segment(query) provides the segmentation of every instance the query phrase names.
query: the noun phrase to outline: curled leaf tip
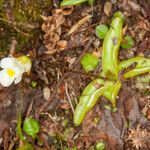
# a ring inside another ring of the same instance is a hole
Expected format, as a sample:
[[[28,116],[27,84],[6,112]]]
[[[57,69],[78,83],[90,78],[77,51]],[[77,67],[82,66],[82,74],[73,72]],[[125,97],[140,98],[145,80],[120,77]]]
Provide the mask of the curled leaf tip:
[[[88,0],[63,0],[60,4],[61,7],[70,6],[78,5],[87,1]]]

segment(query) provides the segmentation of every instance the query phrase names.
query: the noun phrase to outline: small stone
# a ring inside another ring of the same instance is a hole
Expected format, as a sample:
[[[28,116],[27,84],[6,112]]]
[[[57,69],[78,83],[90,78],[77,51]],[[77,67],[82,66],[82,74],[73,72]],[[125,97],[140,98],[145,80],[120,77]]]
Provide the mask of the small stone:
[[[117,1],[118,0],[111,0],[111,1],[114,5]]]
[[[104,11],[107,16],[109,16],[112,10],[112,3],[109,1],[107,1],[104,6]]]
[[[47,87],[46,86],[43,90],[43,96],[45,100],[49,100],[50,96],[50,89]]]

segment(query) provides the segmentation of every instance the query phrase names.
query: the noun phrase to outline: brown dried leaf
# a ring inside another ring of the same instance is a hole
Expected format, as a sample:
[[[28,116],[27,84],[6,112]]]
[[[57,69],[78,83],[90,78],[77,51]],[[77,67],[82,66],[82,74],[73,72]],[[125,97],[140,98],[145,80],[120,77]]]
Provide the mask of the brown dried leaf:
[[[53,11],[53,15],[48,17],[44,16],[42,16],[42,17],[44,21],[44,23],[42,25],[42,30],[46,33],[44,37],[44,42],[45,46],[47,49],[46,54],[52,54],[56,52],[57,51],[56,47],[58,42],[59,42],[61,33],[61,27],[65,20],[65,18],[62,12],[64,10],[60,9],[56,9]]]
[[[72,34],[78,29],[87,21],[92,17],[91,15],[87,15],[87,16],[78,21],[74,26],[73,24],[73,26],[68,33],[68,35],[71,35]]]

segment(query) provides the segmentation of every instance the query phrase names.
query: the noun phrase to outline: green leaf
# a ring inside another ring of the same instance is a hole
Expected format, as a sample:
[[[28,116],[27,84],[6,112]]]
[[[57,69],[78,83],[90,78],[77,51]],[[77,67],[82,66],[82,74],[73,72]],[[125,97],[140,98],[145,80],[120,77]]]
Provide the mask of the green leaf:
[[[86,53],[81,60],[81,63],[86,72],[92,71],[93,70],[97,67],[99,60],[97,57],[92,54],[88,53]]]
[[[109,30],[107,26],[102,24],[103,25],[100,25],[96,26],[96,27],[95,31],[98,38],[103,39],[105,38],[106,34],[108,31]]]
[[[25,141],[26,137],[22,134],[21,125],[21,113],[19,111],[18,115],[17,126],[17,135],[19,136],[20,140]]]
[[[39,131],[40,127],[38,122],[30,117],[28,118],[26,118],[23,125],[23,129],[25,133],[31,136],[32,136],[33,139],[35,139],[36,135]]]
[[[102,142],[98,142],[96,145],[96,150],[104,150],[105,146],[106,145]]]
[[[124,49],[128,49],[133,47],[134,45],[134,41],[130,36],[127,36],[123,37],[121,44],[121,47]]]
[[[110,84],[109,88],[105,91],[104,92],[102,95],[109,99],[115,109],[116,105],[116,102],[117,96],[121,87],[122,84],[119,80],[115,83]]]
[[[22,147],[15,149],[18,150],[34,150],[34,149],[33,145],[32,145],[28,143],[27,143]]]
[[[122,12],[118,11],[114,13],[113,17],[115,18],[116,17],[120,17],[122,20],[123,25],[124,25],[126,20],[125,17]]]
[[[123,76],[125,78],[129,78],[142,74],[150,72],[150,58],[146,58],[141,56],[137,56],[137,57],[130,58],[126,60],[120,62],[119,65],[119,71],[124,70],[122,69],[127,69],[132,65],[134,65],[134,68],[131,68],[128,72],[127,70]]]
[[[78,5],[87,1],[88,0],[62,0],[62,2],[60,4],[61,7],[68,6]]]
[[[88,0],[89,5],[90,4],[94,4],[95,0]]]

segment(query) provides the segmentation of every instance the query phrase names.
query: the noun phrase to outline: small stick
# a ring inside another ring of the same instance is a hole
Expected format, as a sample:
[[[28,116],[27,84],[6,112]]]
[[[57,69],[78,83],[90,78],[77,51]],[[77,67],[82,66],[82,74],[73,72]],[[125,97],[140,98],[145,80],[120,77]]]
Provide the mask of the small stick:
[[[72,103],[71,100],[70,96],[68,91],[67,82],[65,82],[65,89],[66,95],[68,99],[72,112],[74,113],[74,108]]]

